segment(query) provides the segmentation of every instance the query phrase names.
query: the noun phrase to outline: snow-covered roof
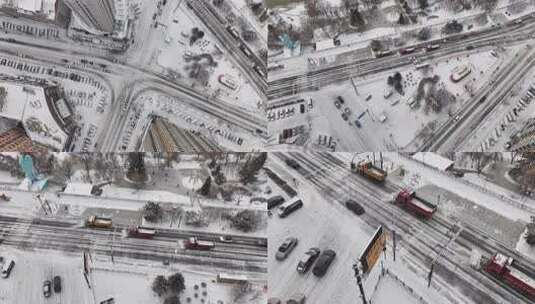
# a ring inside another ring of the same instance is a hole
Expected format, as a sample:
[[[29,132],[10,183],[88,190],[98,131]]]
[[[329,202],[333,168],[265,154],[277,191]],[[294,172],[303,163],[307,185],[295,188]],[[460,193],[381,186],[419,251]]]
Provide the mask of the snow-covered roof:
[[[42,0],[18,0],[17,5],[18,8],[27,11],[36,12],[41,11],[42,7]]]
[[[64,191],[64,193],[70,194],[83,195],[87,195],[87,196],[91,195],[91,190],[94,186],[92,184],[71,182],[72,183],[68,183]]]
[[[437,169],[441,171],[445,171],[449,169],[454,163],[452,160],[448,159],[437,154],[433,152],[418,152],[412,156],[412,158],[427,165]]]
[[[328,39],[324,40],[318,41],[315,43],[316,51],[318,51],[323,50],[335,47],[333,39]]]
[[[51,112],[47,101],[44,87],[32,84],[22,83],[17,83],[9,81],[0,81],[0,88],[4,88],[6,93],[5,98],[0,103],[0,117],[5,117],[22,122],[25,130],[31,140],[58,150],[62,150],[68,140],[69,136],[58,123]]]

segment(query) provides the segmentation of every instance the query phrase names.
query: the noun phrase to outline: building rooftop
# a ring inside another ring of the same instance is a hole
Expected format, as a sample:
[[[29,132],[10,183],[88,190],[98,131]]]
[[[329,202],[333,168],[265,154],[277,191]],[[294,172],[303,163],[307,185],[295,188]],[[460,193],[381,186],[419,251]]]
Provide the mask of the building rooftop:
[[[17,82],[5,79],[0,81],[0,97],[0,116],[22,122],[24,130],[31,140],[55,150],[61,151],[69,141],[70,136],[62,119],[56,109],[57,108],[56,101],[62,101],[52,94],[54,88],[46,84],[42,85],[28,82]]]

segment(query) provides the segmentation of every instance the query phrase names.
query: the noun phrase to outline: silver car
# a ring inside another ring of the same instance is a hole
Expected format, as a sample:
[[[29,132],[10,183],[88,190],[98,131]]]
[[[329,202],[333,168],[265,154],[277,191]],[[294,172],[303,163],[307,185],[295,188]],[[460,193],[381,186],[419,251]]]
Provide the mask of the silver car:
[[[287,258],[287,257],[293,250],[296,246],[298,242],[297,238],[293,237],[289,237],[285,239],[285,240],[279,247],[275,257],[276,257],[277,260],[283,260]]]

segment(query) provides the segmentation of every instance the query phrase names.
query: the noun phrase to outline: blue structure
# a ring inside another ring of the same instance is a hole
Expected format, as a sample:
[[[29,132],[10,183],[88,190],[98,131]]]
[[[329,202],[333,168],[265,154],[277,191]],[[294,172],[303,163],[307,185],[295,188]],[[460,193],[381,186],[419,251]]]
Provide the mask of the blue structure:
[[[285,47],[289,48],[290,50],[294,50],[297,46],[298,45],[298,41],[292,41],[288,35],[286,33],[278,37],[282,44],[283,43]]]
[[[37,171],[34,166],[33,159],[30,155],[26,154],[22,154],[19,159],[19,164],[25,175],[25,179],[29,189],[36,190],[40,191],[46,187],[48,182],[48,179],[40,177]]]

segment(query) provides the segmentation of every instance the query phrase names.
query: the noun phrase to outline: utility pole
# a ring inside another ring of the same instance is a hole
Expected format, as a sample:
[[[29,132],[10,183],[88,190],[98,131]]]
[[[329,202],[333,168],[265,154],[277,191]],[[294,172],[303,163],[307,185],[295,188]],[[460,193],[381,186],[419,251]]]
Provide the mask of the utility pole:
[[[367,301],[365,296],[364,289],[362,283],[362,278],[360,274],[358,265],[356,262],[353,266],[353,268],[357,282],[361,295],[363,304],[367,304]]]
[[[428,275],[428,288],[430,287],[432,279],[432,277],[434,269],[434,264],[435,263],[431,264],[430,271]]]
[[[380,152],[380,168],[383,169],[383,161],[382,152]]]
[[[395,230],[392,230],[393,244],[393,260],[395,263],[396,257],[396,234]]]

